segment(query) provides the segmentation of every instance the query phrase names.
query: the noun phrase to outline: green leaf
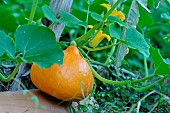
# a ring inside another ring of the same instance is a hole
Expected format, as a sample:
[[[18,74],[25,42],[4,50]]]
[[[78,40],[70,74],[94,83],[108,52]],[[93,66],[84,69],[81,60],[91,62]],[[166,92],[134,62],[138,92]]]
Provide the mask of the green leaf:
[[[158,49],[156,49],[151,46],[150,49],[150,54],[154,63],[155,70],[155,74],[160,75],[166,75],[170,76],[170,63],[169,65],[167,61],[164,60],[166,59],[163,59]]]
[[[121,35],[121,28],[116,24],[118,23],[113,23],[109,25],[109,32],[111,37],[116,37],[114,38],[120,39]]]
[[[65,25],[70,27],[74,27],[78,25],[82,26],[87,29],[88,26],[87,23],[80,20],[78,18],[71,14],[62,10],[61,9],[60,14],[61,18],[59,19],[63,22],[64,22]]]
[[[52,64],[56,63],[60,65],[63,63],[63,52],[60,46],[56,43],[55,34],[49,29],[45,27],[40,26],[28,25],[23,25],[16,29],[15,35],[16,45],[22,54],[23,57],[26,62],[32,62],[38,65],[43,68],[47,68],[51,66]]]
[[[46,5],[42,6],[42,10],[46,18],[48,18],[50,21],[55,22],[59,22],[59,19],[57,19],[55,14],[53,10],[49,7],[49,6]]]
[[[0,22],[0,29],[2,29],[6,32],[14,32],[16,29],[18,25],[18,22],[16,18],[8,8],[7,10],[7,5],[3,6],[4,5],[0,4],[0,17],[1,15]]]
[[[142,34],[137,31],[137,30],[133,28],[130,28],[126,30],[126,39],[128,42],[128,46],[133,49],[136,49],[145,56],[148,57],[149,57],[149,46],[145,40]]]
[[[137,1],[141,6],[142,7],[148,12],[151,13],[151,12],[147,7],[147,1],[145,0],[137,0]]]
[[[117,23],[118,25],[122,26],[126,26],[126,24],[120,20],[120,19],[114,16],[109,16],[107,20],[107,22]]]
[[[140,14],[138,26],[142,28],[146,27],[147,26],[153,25],[154,20],[152,16],[145,10],[140,6],[139,7],[139,12]]]
[[[158,4],[162,1],[158,0],[147,0],[147,2],[148,6],[154,8],[158,8],[156,7],[160,5]]]
[[[0,31],[0,56],[1,56],[5,54],[9,57],[13,59],[15,58],[15,53],[16,51],[14,43],[11,37],[7,36],[4,32]]]
[[[92,12],[91,15],[92,18],[100,22],[100,21],[104,21],[103,20],[102,16],[94,12]]]

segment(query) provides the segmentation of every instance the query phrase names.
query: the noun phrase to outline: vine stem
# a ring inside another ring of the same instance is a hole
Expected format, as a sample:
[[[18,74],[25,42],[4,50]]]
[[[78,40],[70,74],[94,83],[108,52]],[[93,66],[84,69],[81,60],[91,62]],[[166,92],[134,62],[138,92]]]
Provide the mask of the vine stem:
[[[106,65],[109,65],[109,61],[113,55],[115,51],[115,47],[116,48],[114,45],[111,49],[111,52],[110,52],[108,57],[105,62]],[[118,43],[117,42],[117,39],[114,39],[113,45],[114,44]]]
[[[86,18],[86,23],[88,23],[89,15],[90,8],[91,4],[88,4],[88,6]],[[87,31],[87,29],[85,29],[85,34]]]
[[[144,87],[138,88],[132,88],[136,91],[143,91],[151,89],[153,87],[158,83],[162,82],[166,77],[163,77],[161,78],[155,82],[151,84]]]
[[[150,76],[146,77],[136,80],[131,80],[117,81],[109,80],[104,78],[95,71],[88,60],[87,61],[88,65],[89,63],[90,69],[91,69],[94,76],[101,81],[109,84],[120,85],[136,84],[144,81],[154,77],[155,76],[157,75],[155,74],[154,74]]]
[[[90,48],[86,46],[83,46],[81,47],[89,51],[99,51],[105,49],[111,48],[116,46],[117,45],[121,43],[114,43],[116,44],[112,44],[107,46],[95,48]]]
[[[145,56],[144,57],[144,63],[145,75],[147,78],[148,74],[148,69],[147,60]],[[148,81],[145,81],[145,85],[146,83]]]
[[[32,8],[28,22],[28,24],[32,24],[35,13],[37,7],[38,1],[39,0],[34,0],[33,3]]]
[[[103,78],[102,76],[97,73],[91,65],[90,62],[91,60],[88,56],[83,50],[79,48],[80,53],[84,56],[87,58],[85,58],[90,68],[91,69],[94,76],[101,81],[109,84],[120,85],[129,85],[133,84],[131,85],[135,84],[145,81],[156,76],[158,76],[154,73],[153,75],[149,76],[136,80],[129,80],[119,81],[115,81]],[[90,60],[87,60],[88,59]]]
[[[18,63],[12,73],[7,77],[6,77],[0,73],[0,80],[4,82],[8,82],[12,80],[18,71],[21,64],[22,63]]]

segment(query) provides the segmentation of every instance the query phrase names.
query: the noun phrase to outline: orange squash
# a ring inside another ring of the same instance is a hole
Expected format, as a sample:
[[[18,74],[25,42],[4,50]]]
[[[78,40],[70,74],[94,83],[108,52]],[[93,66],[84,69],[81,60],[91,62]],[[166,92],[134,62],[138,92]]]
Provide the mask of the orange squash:
[[[80,55],[78,50],[76,46],[71,45],[65,50],[64,51],[64,60],[62,65],[60,66],[57,64],[52,65],[51,67],[46,69],[38,67],[36,64],[33,64],[31,68],[30,75],[32,81],[35,86],[44,92],[59,99],[66,101],[77,101],[82,99],[91,93],[91,92],[93,88],[94,80],[91,69],[90,68],[88,64]]]

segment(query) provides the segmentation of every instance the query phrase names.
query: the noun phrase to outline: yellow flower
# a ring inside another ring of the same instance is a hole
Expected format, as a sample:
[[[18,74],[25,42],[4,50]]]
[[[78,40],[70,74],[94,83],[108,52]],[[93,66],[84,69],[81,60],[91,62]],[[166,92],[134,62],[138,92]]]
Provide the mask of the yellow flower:
[[[111,9],[109,5],[104,3],[103,4],[99,4],[102,6],[106,8],[108,12],[110,9]]]
[[[102,32],[104,31],[99,30],[101,31],[96,30],[95,32],[98,32],[95,37],[91,40],[90,45],[91,47],[95,47],[105,38],[107,38],[108,41],[112,40],[110,39],[112,38],[108,35],[104,33]],[[89,29],[90,28],[94,27],[92,25],[88,25]]]
[[[120,11],[117,11],[116,9],[113,11],[112,12],[110,15],[111,16],[115,16],[122,20],[123,22],[125,19],[125,18],[124,14]],[[105,7],[107,10],[108,11],[111,9],[109,5],[104,3],[105,4],[101,4],[101,6]]]

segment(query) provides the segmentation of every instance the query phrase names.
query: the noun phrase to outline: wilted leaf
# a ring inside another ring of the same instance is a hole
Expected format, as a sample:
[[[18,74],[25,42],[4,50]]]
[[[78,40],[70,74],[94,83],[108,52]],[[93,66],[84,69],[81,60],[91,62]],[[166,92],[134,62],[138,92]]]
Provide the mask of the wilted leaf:
[[[139,11],[136,1],[137,0],[133,0],[128,13],[126,21],[130,26],[136,28],[137,23],[138,25],[139,18],[140,16]]]
[[[16,30],[15,35],[16,45],[22,54],[24,59],[27,62],[32,62],[39,65],[41,67],[47,68],[51,66],[52,64],[56,63],[60,65],[62,64],[63,60],[63,52],[61,48],[56,42],[54,33],[49,29],[45,27],[40,27],[32,25],[25,25],[21,26]]]
[[[139,20],[139,15],[140,17],[139,12],[139,10],[137,5],[136,0],[132,0],[131,6],[127,9],[129,9],[128,13],[126,17],[127,17],[126,19],[126,23],[129,25],[125,26],[124,27],[123,34],[121,38],[121,40],[125,40],[126,36],[125,38],[126,31],[127,33],[126,29],[132,27],[132,28],[136,28],[137,25]],[[127,46],[123,44],[120,44],[117,51],[116,56],[115,62],[115,66],[120,67],[122,62],[123,61],[126,54],[127,48]]]

